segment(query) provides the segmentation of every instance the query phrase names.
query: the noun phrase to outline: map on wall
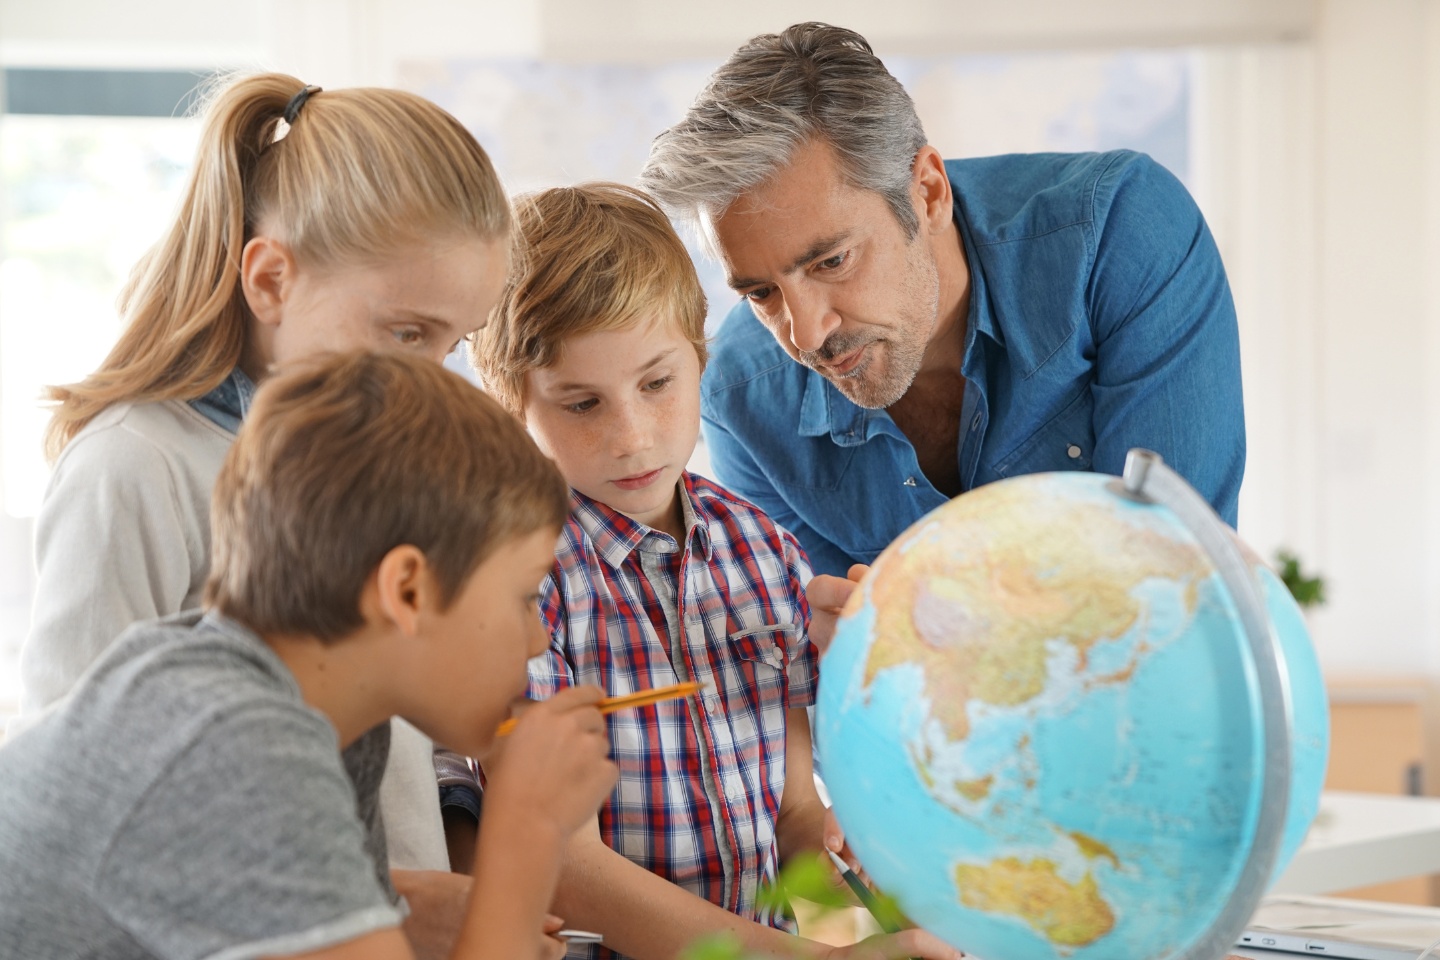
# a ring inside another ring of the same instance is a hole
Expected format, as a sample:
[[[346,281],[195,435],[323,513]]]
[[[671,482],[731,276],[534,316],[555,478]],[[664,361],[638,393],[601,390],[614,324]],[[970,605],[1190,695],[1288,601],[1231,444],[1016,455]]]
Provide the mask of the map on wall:
[[[1104,150],[1123,147],[1148,153],[1185,181],[1190,171],[1190,54],[1183,51],[1125,51],[913,58],[886,57],[887,66],[912,94],[930,140],[949,158],[1015,152]],[[720,61],[690,61],[645,66],[563,63],[529,60],[414,62],[401,67],[401,85],[432,99],[453,113],[481,140],[512,194],[597,179],[632,183],[648,154],[651,138],[678,120]],[[710,303],[710,323],[716,324],[736,301],[717,266],[705,259],[687,236]]]

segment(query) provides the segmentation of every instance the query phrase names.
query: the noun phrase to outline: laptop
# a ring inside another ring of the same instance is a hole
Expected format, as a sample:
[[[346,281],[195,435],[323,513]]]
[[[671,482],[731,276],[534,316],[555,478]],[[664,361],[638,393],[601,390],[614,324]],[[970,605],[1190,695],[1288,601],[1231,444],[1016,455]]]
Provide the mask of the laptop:
[[[1415,960],[1440,939],[1440,908],[1426,907],[1324,897],[1274,896],[1265,898],[1232,952],[1237,956],[1265,960],[1282,960],[1299,955],[1331,957],[1347,960]],[[1433,956],[1440,960],[1440,945]]]

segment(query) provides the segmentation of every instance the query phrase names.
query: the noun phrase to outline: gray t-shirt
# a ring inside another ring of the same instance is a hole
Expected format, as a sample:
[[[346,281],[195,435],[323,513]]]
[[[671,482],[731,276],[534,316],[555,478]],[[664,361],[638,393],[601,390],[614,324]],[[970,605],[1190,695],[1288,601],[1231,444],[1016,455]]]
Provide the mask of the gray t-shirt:
[[[320,949],[401,922],[402,909],[382,884],[332,724],[302,701],[299,687],[281,660],[255,634],[224,618],[191,613],[135,626],[105,652],[67,698],[0,750],[0,958],[247,958]]]

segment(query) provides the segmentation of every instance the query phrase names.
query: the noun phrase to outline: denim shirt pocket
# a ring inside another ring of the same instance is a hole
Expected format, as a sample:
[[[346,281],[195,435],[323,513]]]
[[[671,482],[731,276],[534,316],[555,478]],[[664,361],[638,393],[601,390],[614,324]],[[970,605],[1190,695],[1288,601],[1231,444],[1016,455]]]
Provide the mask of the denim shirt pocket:
[[[1000,478],[1052,471],[1087,471],[1092,467],[1094,451],[1093,401],[1087,383],[1063,408],[994,465],[993,471]]]
[[[832,493],[843,488],[856,454],[857,447],[838,445],[828,433],[819,437],[787,436],[784,443],[778,443],[771,449],[763,451],[767,456],[766,465],[773,482],[783,487],[810,492]]]

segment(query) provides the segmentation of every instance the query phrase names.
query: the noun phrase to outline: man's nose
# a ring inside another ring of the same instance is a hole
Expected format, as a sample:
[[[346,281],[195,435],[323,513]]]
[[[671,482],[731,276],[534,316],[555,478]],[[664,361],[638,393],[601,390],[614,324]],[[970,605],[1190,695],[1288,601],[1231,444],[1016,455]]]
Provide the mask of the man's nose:
[[[840,326],[840,318],[830,305],[827,298],[816,296],[808,296],[798,291],[786,298],[790,316],[790,339],[799,352],[813,352],[819,349],[830,335]]]

